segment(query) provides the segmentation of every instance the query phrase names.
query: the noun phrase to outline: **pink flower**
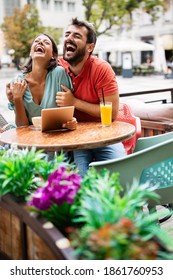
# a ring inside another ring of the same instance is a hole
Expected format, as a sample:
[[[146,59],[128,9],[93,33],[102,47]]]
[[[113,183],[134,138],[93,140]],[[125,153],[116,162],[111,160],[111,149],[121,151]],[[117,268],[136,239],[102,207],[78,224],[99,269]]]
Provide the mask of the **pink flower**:
[[[51,203],[50,196],[50,195],[46,188],[38,188],[35,192],[32,199],[29,203],[30,206],[34,206],[36,208],[40,210],[48,210],[46,209],[50,208]]]
[[[48,183],[47,188],[49,189],[51,200],[55,203],[59,205],[60,205],[66,202],[70,204],[72,204],[75,196],[80,187],[81,179],[81,177],[77,174],[71,174],[66,170],[64,166],[62,166],[50,175],[48,179]]]
[[[51,174],[48,178],[48,183],[45,187],[41,188],[38,189],[34,194],[32,200],[29,204],[40,210],[46,210],[50,208],[52,204],[53,203],[59,205],[61,205],[65,203],[72,204],[74,200],[75,196],[79,189],[80,188],[81,178],[78,174],[72,173],[70,173],[68,169],[67,171],[65,166],[61,166]]]

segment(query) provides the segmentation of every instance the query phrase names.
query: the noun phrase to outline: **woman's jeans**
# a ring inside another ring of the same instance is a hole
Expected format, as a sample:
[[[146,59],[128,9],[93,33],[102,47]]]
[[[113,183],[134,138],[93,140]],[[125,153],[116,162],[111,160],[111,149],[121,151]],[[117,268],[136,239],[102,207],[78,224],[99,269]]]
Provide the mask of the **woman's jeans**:
[[[95,149],[82,150],[78,150],[74,151],[74,160],[75,164],[79,171],[79,174],[83,177],[84,177],[89,167],[89,164],[93,161],[101,161],[113,159],[122,157],[126,156],[126,152],[122,143],[119,143]]]

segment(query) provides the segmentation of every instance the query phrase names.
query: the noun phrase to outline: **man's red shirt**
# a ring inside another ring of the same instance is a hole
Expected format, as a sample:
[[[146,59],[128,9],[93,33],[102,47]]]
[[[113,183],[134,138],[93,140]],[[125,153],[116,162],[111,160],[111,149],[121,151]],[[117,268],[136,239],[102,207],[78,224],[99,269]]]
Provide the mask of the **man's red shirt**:
[[[81,73],[76,76],[72,73],[68,67],[68,63],[61,57],[58,58],[58,64],[64,67],[67,72],[71,78],[74,90],[74,96],[79,99],[83,100],[90,103],[99,104],[100,100],[102,97],[102,88],[105,96],[114,94],[118,94],[118,85],[116,80],[116,76],[112,68],[109,63],[95,56],[91,55],[86,62]],[[100,119],[94,117],[86,113],[80,111],[76,109],[74,115],[78,121],[100,121]]]

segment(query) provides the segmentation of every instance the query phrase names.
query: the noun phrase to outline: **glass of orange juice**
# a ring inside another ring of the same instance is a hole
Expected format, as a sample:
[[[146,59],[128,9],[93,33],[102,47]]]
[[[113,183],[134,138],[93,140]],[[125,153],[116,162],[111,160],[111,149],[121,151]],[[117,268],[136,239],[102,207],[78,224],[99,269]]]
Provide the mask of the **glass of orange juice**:
[[[112,102],[101,102],[100,105],[101,121],[103,127],[110,126],[112,122]]]

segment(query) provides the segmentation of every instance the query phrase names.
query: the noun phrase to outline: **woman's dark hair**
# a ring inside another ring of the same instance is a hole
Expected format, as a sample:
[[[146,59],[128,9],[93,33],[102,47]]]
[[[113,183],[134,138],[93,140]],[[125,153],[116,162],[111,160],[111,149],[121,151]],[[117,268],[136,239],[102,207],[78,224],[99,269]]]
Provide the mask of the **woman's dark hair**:
[[[36,38],[41,35],[44,35],[48,37],[52,43],[53,53],[53,58],[51,58],[50,62],[47,68],[48,72],[49,71],[56,67],[57,65],[58,49],[56,44],[53,38],[50,36],[44,33],[40,33],[42,34],[38,34],[34,39],[31,45],[31,47],[33,43]],[[32,70],[32,59],[30,56],[28,60],[24,65],[24,66],[21,67],[21,69],[24,73],[29,72],[33,71]]]
[[[71,24],[69,25],[74,25],[80,27],[84,27],[88,30],[87,39],[87,43],[92,43],[96,44],[97,37],[95,29],[93,24],[85,21],[80,21],[76,18],[72,18]]]

